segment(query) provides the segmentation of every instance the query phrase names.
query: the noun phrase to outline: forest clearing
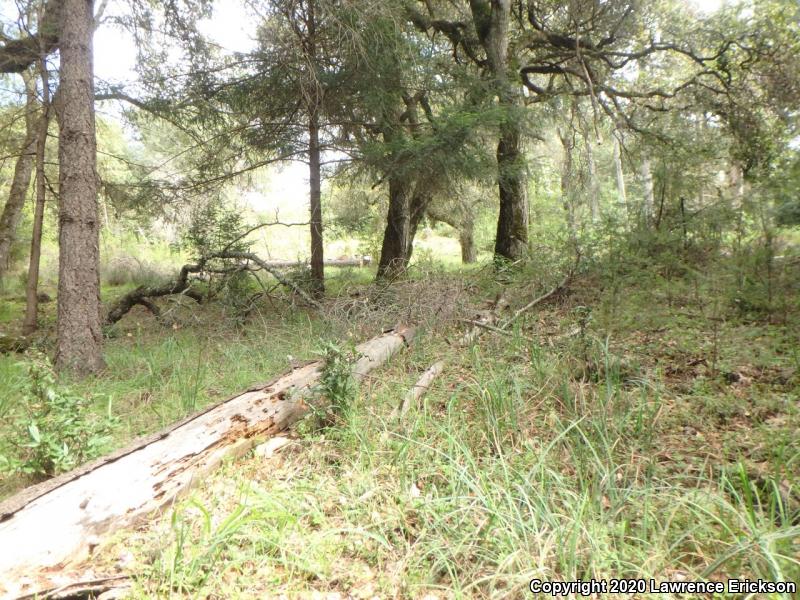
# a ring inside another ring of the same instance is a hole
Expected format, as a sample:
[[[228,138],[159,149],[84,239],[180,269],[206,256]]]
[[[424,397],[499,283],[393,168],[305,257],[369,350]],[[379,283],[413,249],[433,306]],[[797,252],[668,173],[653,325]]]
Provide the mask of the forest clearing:
[[[611,598],[795,598],[800,574],[800,5],[790,0],[570,0],[401,0],[177,0],[17,0],[0,3],[0,146],[0,598]]]

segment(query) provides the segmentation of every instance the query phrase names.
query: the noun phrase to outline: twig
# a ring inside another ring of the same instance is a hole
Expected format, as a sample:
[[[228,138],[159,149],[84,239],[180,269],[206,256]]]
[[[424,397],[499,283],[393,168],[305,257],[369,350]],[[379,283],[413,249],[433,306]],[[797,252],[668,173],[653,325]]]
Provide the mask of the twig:
[[[104,592],[117,589],[128,589],[131,585],[129,576],[121,575],[97,579],[75,582],[60,586],[60,587],[19,597],[18,600],[50,599],[55,600],[61,598],[90,597],[94,597]]]
[[[423,374],[409,391],[405,394],[401,403],[390,415],[390,419],[401,418],[407,413],[412,404],[416,404],[419,400],[428,390],[435,379],[443,370],[445,363],[444,361],[439,361],[434,364]]]
[[[506,329],[517,319],[524,313],[539,304],[549,299],[567,287],[571,281],[579,265],[581,257],[580,253],[578,253],[574,264],[563,280],[548,292],[540,296],[518,310],[502,325],[501,329]]]
[[[317,309],[322,309],[321,304],[315,300],[305,291],[278,271],[272,267],[265,261],[253,253],[241,252],[232,252],[228,251],[214,254],[208,258],[249,260],[254,263],[269,273],[279,282],[286,287],[291,289],[307,303]]]
[[[494,326],[488,323],[483,322],[474,320],[463,319],[461,320],[465,322],[471,324],[475,326],[500,335],[511,337],[515,336],[514,333]],[[534,342],[534,339],[523,335],[519,336],[527,341]]]

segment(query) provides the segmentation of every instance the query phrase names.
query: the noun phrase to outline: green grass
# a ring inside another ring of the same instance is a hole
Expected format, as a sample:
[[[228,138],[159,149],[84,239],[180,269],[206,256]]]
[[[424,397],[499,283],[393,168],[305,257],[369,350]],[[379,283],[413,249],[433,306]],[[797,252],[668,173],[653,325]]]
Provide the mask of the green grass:
[[[780,484],[797,488],[800,462],[796,376],[783,378],[781,370],[795,368],[796,328],[731,318],[718,328],[717,371],[694,359],[713,350],[707,339],[714,320],[683,317],[687,302],[669,309],[651,300],[667,290],[644,281],[625,281],[624,293],[599,295],[590,276],[577,286],[566,305],[546,307],[524,318],[512,338],[485,335],[479,345],[460,351],[446,341],[458,337],[461,326],[451,324],[423,331],[412,349],[361,386],[352,406],[334,427],[323,430],[301,425],[291,446],[269,462],[257,456],[229,464],[161,520],[140,533],[121,533],[97,560],[114,563],[123,546],[131,551],[137,597],[242,597],[339,593],[356,597],[521,597],[531,579],[652,578],[656,580],[750,578],[799,580],[800,527],[781,501]],[[389,422],[388,415],[424,368],[446,356],[448,367],[419,407],[401,423]],[[547,336],[573,329],[593,293],[595,307],[583,334],[548,343]],[[724,379],[725,368],[752,374],[733,384]],[[517,295],[525,293],[524,272],[510,285]],[[629,318],[612,321],[611,311]]]
[[[727,473],[676,469],[678,458],[661,454],[671,449],[670,430],[661,419],[676,410],[660,382],[643,378],[624,386],[613,373],[578,393],[562,363],[550,349],[522,340],[485,339],[479,348],[451,357],[447,371],[419,409],[398,425],[384,419],[415,376],[444,346],[426,335],[410,355],[398,358],[380,380],[362,388],[357,405],[344,422],[322,434],[307,431],[275,466],[258,457],[225,467],[207,486],[171,511],[171,517],[141,536],[135,548],[140,598],[154,595],[245,597],[260,594],[348,593],[360,597],[380,596],[521,597],[531,578],[563,580],[618,577],[689,578],[760,577],[773,580],[800,577],[797,555],[799,528],[756,506]]]
[[[298,426],[292,444],[270,460],[256,455],[225,465],[199,488],[140,530],[121,532],[92,559],[97,570],[121,568],[136,579],[134,597],[254,597],[337,593],[357,597],[524,597],[530,579],[653,578],[657,580],[751,578],[800,580],[800,528],[781,490],[800,486],[798,314],[778,307],[765,314],[742,314],[730,300],[730,283],[696,274],[669,275],[633,266],[614,271],[608,264],[582,274],[568,297],[524,315],[509,337],[485,334],[479,344],[463,349],[453,344],[465,327],[456,320],[427,320],[412,348],[366,380],[332,427]],[[334,306],[369,299],[350,321],[316,318],[265,302],[244,324],[232,319],[224,306],[173,306],[177,329],[160,327],[139,308],[120,324],[106,347],[107,373],[82,382],[68,382],[96,398],[99,411],[109,399],[124,425],[116,432],[118,444],[282,371],[291,356],[310,359],[324,340],[361,339],[378,330],[388,318],[439,311],[432,296],[458,297],[448,286],[452,270],[417,265],[411,272],[418,280],[386,290],[366,286],[368,271],[335,272],[328,287]],[[448,366],[421,403],[400,424],[387,417],[424,369],[444,357]],[[511,275],[506,285],[513,306],[520,306],[549,286],[531,270]],[[501,289],[489,270],[478,266],[468,271],[476,305]],[[0,399],[24,385],[24,370],[8,357],[0,358]],[[794,302],[796,288],[782,290]]]

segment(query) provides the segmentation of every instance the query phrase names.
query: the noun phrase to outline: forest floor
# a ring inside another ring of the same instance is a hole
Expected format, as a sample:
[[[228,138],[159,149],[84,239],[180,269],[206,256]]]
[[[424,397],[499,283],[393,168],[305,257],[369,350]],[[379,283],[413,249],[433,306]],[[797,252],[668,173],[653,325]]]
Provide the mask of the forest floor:
[[[323,319],[270,299],[238,322],[225,307],[175,304],[168,328],[138,307],[113,330],[106,349],[108,373],[71,386],[120,418],[113,443],[117,446],[283,370],[295,358],[312,358],[325,340],[343,350],[401,321],[419,325],[414,345],[360,385],[330,425],[311,415],[287,435],[288,441],[279,451],[257,452],[228,463],[187,496],[135,530],[120,532],[98,549],[87,567],[95,574],[121,574],[134,578],[133,597],[254,598],[258,597],[377,598],[521,597],[532,579],[646,578],[680,580],[741,578],[800,581],[800,442],[800,294],[797,262],[788,261],[768,284],[777,301],[757,306],[745,292],[738,271],[723,261],[688,270],[667,266],[640,267],[628,261],[585,268],[563,293],[523,314],[504,335],[488,331],[468,348],[456,344],[475,312],[503,292],[515,310],[554,285],[560,277],[552,268],[546,280],[532,267],[498,281],[489,266],[461,272],[416,272],[410,280],[385,288],[366,283],[367,273],[352,273],[334,281]],[[9,413],[28,385],[25,364],[13,356],[0,356],[0,413]],[[389,415],[424,370],[440,359],[447,365],[421,403],[398,422]],[[17,477],[0,480],[5,496],[25,482]],[[17,318],[19,306],[7,301],[0,322]]]

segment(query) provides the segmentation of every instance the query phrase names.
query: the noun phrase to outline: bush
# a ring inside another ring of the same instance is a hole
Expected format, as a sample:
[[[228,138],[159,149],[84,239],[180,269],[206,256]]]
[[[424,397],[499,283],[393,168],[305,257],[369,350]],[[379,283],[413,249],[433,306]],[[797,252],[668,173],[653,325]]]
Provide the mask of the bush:
[[[53,371],[48,361],[41,356],[29,364],[29,383],[23,393],[24,414],[11,415],[12,423],[12,435],[0,454],[0,469],[9,473],[18,473],[50,477],[72,469],[87,461],[100,456],[106,448],[116,421],[110,414],[102,418],[92,412],[89,401],[58,385]]]
[[[167,276],[159,270],[157,266],[147,261],[143,261],[135,257],[129,256],[118,256],[108,261],[107,265],[102,265],[101,274],[103,282],[110,286],[121,286],[130,284],[135,286],[148,285],[153,285],[164,280]]]

